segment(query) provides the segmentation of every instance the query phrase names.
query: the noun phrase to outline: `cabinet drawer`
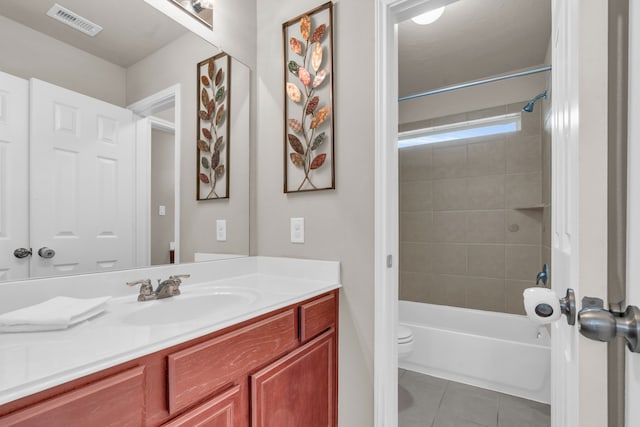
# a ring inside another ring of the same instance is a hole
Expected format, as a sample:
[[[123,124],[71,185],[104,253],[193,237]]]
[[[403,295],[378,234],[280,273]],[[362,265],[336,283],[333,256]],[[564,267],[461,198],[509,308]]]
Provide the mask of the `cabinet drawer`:
[[[236,386],[231,389],[180,416],[173,420],[163,425],[163,427],[186,427],[195,426],[222,427],[236,427],[244,424],[241,419],[242,418],[241,397],[241,390],[240,386]]]
[[[284,312],[181,351],[168,355],[168,382],[169,412],[173,414],[206,397],[216,390],[257,366],[263,365],[297,346],[297,334],[295,310],[291,309]]]
[[[336,298],[334,293],[310,302],[300,305],[300,341],[306,342],[334,325],[336,320]]]
[[[0,418],[0,425],[4,426],[55,427],[91,426],[136,427],[143,425],[145,367],[140,366],[63,394]]]

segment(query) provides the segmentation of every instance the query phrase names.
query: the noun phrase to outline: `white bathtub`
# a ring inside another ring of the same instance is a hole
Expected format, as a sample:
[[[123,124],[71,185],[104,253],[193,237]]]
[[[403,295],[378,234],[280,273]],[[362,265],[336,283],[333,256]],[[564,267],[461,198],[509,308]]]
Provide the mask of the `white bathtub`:
[[[545,403],[550,403],[550,339],[546,328],[536,325],[523,316],[404,301],[399,301],[400,323],[411,328],[414,335],[414,349],[407,359],[399,361],[401,368]]]

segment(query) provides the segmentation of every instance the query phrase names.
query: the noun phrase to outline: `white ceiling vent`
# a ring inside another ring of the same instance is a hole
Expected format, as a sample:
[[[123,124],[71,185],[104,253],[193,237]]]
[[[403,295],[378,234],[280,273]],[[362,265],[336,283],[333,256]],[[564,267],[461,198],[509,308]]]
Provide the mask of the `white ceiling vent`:
[[[47,13],[47,15],[67,25],[92,37],[98,34],[103,28],[87,19],[55,3]]]

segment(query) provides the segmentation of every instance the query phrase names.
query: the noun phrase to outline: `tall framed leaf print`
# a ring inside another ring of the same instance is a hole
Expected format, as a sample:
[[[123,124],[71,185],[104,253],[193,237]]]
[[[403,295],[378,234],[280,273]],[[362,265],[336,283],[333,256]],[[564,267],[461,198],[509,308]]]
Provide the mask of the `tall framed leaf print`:
[[[226,199],[230,197],[229,190],[230,172],[229,168],[230,160],[230,126],[229,122],[231,79],[231,63],[230,56],[225,53],[221,53],[198,63],[197,68],[198,87],[197,92],[197,178],[196,200]]]
[[[333,74],[333,3],[328,2],[283,24],[284,66],[284,192],[289,193],[320,190],[335,189]]]

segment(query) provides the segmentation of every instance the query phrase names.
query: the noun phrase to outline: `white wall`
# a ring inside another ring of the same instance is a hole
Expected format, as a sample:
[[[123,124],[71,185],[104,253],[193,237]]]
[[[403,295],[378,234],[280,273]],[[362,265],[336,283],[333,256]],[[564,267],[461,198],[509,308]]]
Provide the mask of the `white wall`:
[[[181,133],[180,137],[181,151],[181,262],[192,262],[194,252],[208,252],[242,254],[249,255],[249,158],[250,140],[249,97],[250,73],[247,67],[232,60],[231,120],[230,163],[231,176],[230,187],[231,198],[227,200],[196,201],[196,130],[197,80],[196,67],[197,63],[218,53],[218,49],[197,36],[188,33],[134,65],[127,70],[127,104],[133,103],[175,84],[181,84]],[[215,219],[227,219],[227,242],[217,242],[215,238]]]
[[[322,4],[314,0],[283,1],[279,0],[261,0],[257,6],[257,104],[256,162],[257,224],[257,253],[261,255],[340,260],[342,268],[341,274],[343,287],[340,300],[339,383],[339,425],[347,427],[367,427],[373,425],[373,384],[374,206],[374,126],[374,3],[370,0],[334,1],[334,69],[336,190],[283,195],[283,104],[282,23]],[[289,217],[305,217],[305,244],[289,244]]]
[[[7,73],[26,79],[35,78],[120,106],[125,106],[125,83],[126,73],[125,69],[32,29],[0,15],[0,70]]]

